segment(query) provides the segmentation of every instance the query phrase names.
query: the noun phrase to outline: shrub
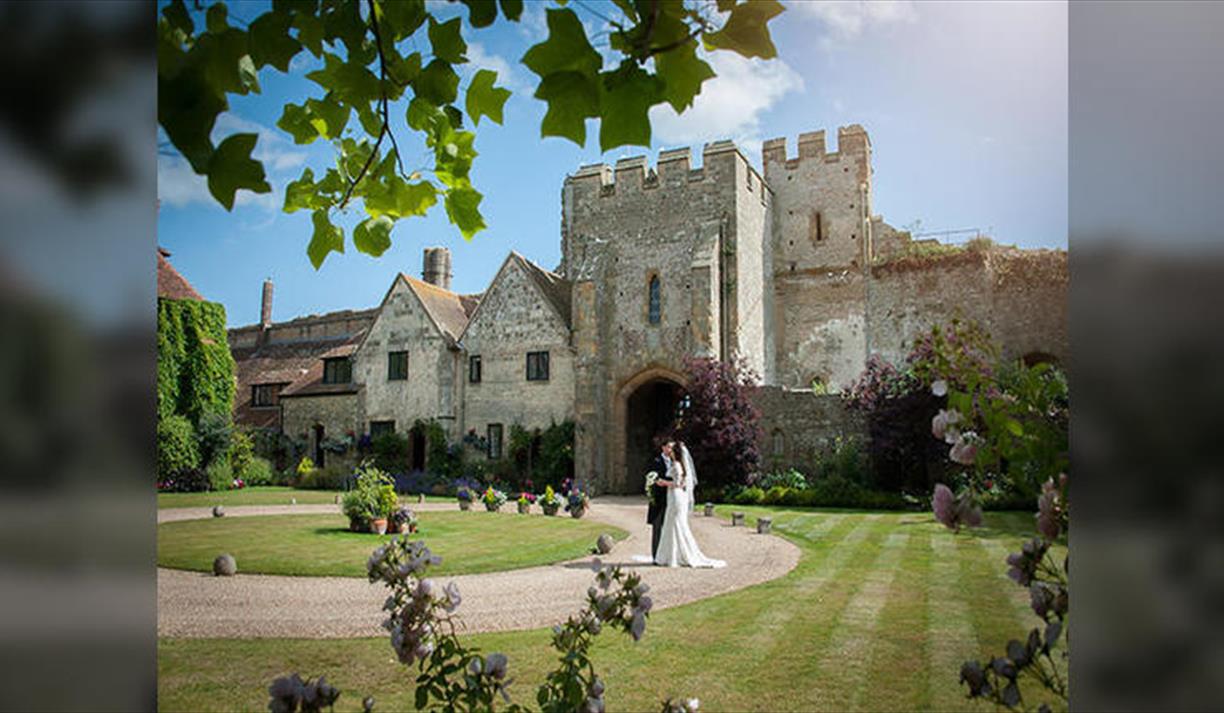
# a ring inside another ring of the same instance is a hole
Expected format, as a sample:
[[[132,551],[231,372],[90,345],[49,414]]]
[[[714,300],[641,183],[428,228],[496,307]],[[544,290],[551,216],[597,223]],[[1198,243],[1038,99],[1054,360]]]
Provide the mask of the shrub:
[[[253,456],[245,469],[245,473],[241,476],[248,486],[260,486],[273,484],[274,478],[274,471],[271,464],[268,460],[258,456]]]
[[[765,496],[765,492],[760,488],[754,486],[743,489],[736,497],[734,503],[749,505],[761,504]]]
[[[200,455],[194,428],[189,420],[183,416],[174,415],[159,420],[157,426],[157,477],[159,481],[181,478],[181,473],[189,469],[197,468],[200,464]]]
[[[218,461],[228,462],[229,453],[233,439],[233,429],[229,412],[210,410],[202,414],[196,429],[199,443],[201,463],[207,467]]]
[[[309,471],[297,480],[296,487],[305,489],[334,490],[346,489],[352,481],[354,474],[346,467],[338,465],[332,465],[321,469],[316,468]]]
[[[207,466],[206,470],[209,486],[209,490],[216,491],[224,491],[231,488],[234,478],[232,470],[229,463],[224,459],[218,459]]]
[[[203,469],[196,467],[182,470],[170,478],[163,480],[158,483],[159,490],[165,492],[203,492],[209,490],[209,476]]]
[[[354,525],[364,526],[374,519],[389,518],[398,504],[398,500],[391,477],[381,470],[373,466],[367,462],[357,469],[356,478],[353,489],[344,494],[342,501],[342,511]]]
[[[801,490],[806,489],[808,485],[806,477],[802,473],[793,468],[786,471],[770,473],[763,476],[757,484],[760,487],[767,490],[776,486],[797,490]]]
[[[253,440],[246,432],[235,429],[233,432],[229,450],[229,462],[235,478],[241,478],[251,485],[248,471],[255,456]]]
[[[732,483],[747,483],[748,476],[757,470],[760,460],[758,445],[760,433],[758,411],[749,396],[756,383],[756,375],[740,361],[724,362],[706,358],[686,359],[685,366],[689,379],[682,404],[686,404],[678,420],[676,434],[688,447],[702,481],[710,485],[726,485]]]
[[[768,489],[765,493],[762,501],[764,504],[777,505],[784,504],[783,502],[790,491],[788,488],[781,486],[775,486]]]

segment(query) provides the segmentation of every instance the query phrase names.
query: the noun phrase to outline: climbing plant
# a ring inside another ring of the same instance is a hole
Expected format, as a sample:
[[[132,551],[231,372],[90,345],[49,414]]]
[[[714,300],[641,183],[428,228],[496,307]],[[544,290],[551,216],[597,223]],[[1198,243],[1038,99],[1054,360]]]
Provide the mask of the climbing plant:
[[[314,231],[306,251],[316,270],[330,253],[345,251],[345,230],[333,222],[333,215],[360,201],[367,216],[350,233],[353,247],[376,257],[390,247],[392,230],[399,219],[424,215],[440,202],[449,220],[467,240],[486,227],[480,208],[483,196],[472,182],[476,131],[482,119],[502,124],[504,104],[511,95],[496,72],[485,68],[461,77],[471,31],[522,19],[524,0],[460,0],[467,17],[423,0],[272,0],[271,9],[247,21],[230,17],[229,3],[195,4],[195,13],[181,0],[165,3],[158,25],[158,121],[170,143],[207,182],[214,199],[230,211],[237,191],[271,192],[262,163],[253,157],[258,135],[235,132],[214,144],[212,133],[219,115],[229,109],[229,96],[260,93],[260,72],[268,67],[290,74],[291,61],[304,50],[323,65],[305,76],[321,89],[320,95],[285,104],[277,126],[302,145],[323,139],[336,146],[336,165],[318,177],[310,167],[284,189],[284,211],[310,211]],[[732,51],[751,59],[777,56],[768,25],[785,8],[776,0],[617,0],[597,7],[560,0],[547,9],[547,38],[529,47],[519,61],[538,77],[533,96],[549,105],[540,125],[541,137],[558,136],[585,146],[588,120],[598,120],[600,149],[651,144],[650,108],[663,103],[683,113],[715,73],[699,51]],[[408,166],[399,142],[406,132],[417,142],[406,154],[417,155],[423,143],[428,165]],[[590,40],[607,37],[608,48],[602,55]],[[603,26],[589,31],[583,19]]]
[[[228,347],[224,306],[211,302],[158,298],[158,318],[157,413],[160,420],[176,414],[186,416],[196,427],[205,412],[231,413],[234,392],[234,361]]]

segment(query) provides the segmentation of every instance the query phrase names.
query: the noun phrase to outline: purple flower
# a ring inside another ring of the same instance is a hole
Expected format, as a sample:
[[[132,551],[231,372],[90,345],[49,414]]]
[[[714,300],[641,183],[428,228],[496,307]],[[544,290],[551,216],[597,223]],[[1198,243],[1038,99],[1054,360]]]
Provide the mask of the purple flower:
[[[948,385],[946,380],[940,379],[934,381],[931,386],[931,390],[932,394],[938,397],[944,397],[948,392]]]
[[[932,502],[933,509],[936,519],[947,527],[954,530],[957,526],[956,517],[955,498],[950,488],[941,483],[935,486]]]
[[[976,440],[978,435],[973,431],[967,431],[960,434],[955,444],[952,445],[949,452],[949,458],[955,462],[966,466],[973,465],[976,459],[977,451]]]

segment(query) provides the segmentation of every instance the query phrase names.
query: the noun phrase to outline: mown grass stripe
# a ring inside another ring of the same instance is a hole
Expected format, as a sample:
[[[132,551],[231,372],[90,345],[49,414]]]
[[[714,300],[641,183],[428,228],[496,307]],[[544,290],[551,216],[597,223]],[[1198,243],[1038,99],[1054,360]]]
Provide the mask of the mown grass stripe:
[[[837,617],[817,668],[817,677],[823,684],[828,683],[826,702],[834,709],[858,709],[862,702],[869,663],[875,643],[874,637],[879,617],[890,595],[893,582],[910,534],[893,532],[885,537],[874,560],[868,567],[866,575],[850,596]]]
[[[878,620],[866,684],[860,687],[855,701],[856,707],[880,710],[929,710],[926,666],[927,654],[928,602],[927,591],[932,557],[927,527],[912,531],[892,586],[891,593]],[[876,682],[889,682],[882,686]]]
[[[930,535],[931,563],[928,591],[927,664],[927,708],[935,711],[966,708],[965,692],[959,683],[959,670],[964,661],[978,656],[981,648],[971,616],[970,607],[964,597],[964,578],[961,568],[961,549],[955,535],[944,530]]]

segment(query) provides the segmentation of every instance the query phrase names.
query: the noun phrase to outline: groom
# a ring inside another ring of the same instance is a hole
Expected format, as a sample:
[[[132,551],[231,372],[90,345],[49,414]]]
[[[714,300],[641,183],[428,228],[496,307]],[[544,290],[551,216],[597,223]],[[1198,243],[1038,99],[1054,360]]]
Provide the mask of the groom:
[[[667,486],[671,481],[666,479],[671,456],[668,450],[669,441],[665,434],[660,434],[654,440],[658,453],[647,470],[656,473],[658,477],[655,483],[651,488],[650,499],[647,515],[647,522],[651,524],[652,530],[652,548],[651,553],[652,559],[656,557],[667,507]]]

